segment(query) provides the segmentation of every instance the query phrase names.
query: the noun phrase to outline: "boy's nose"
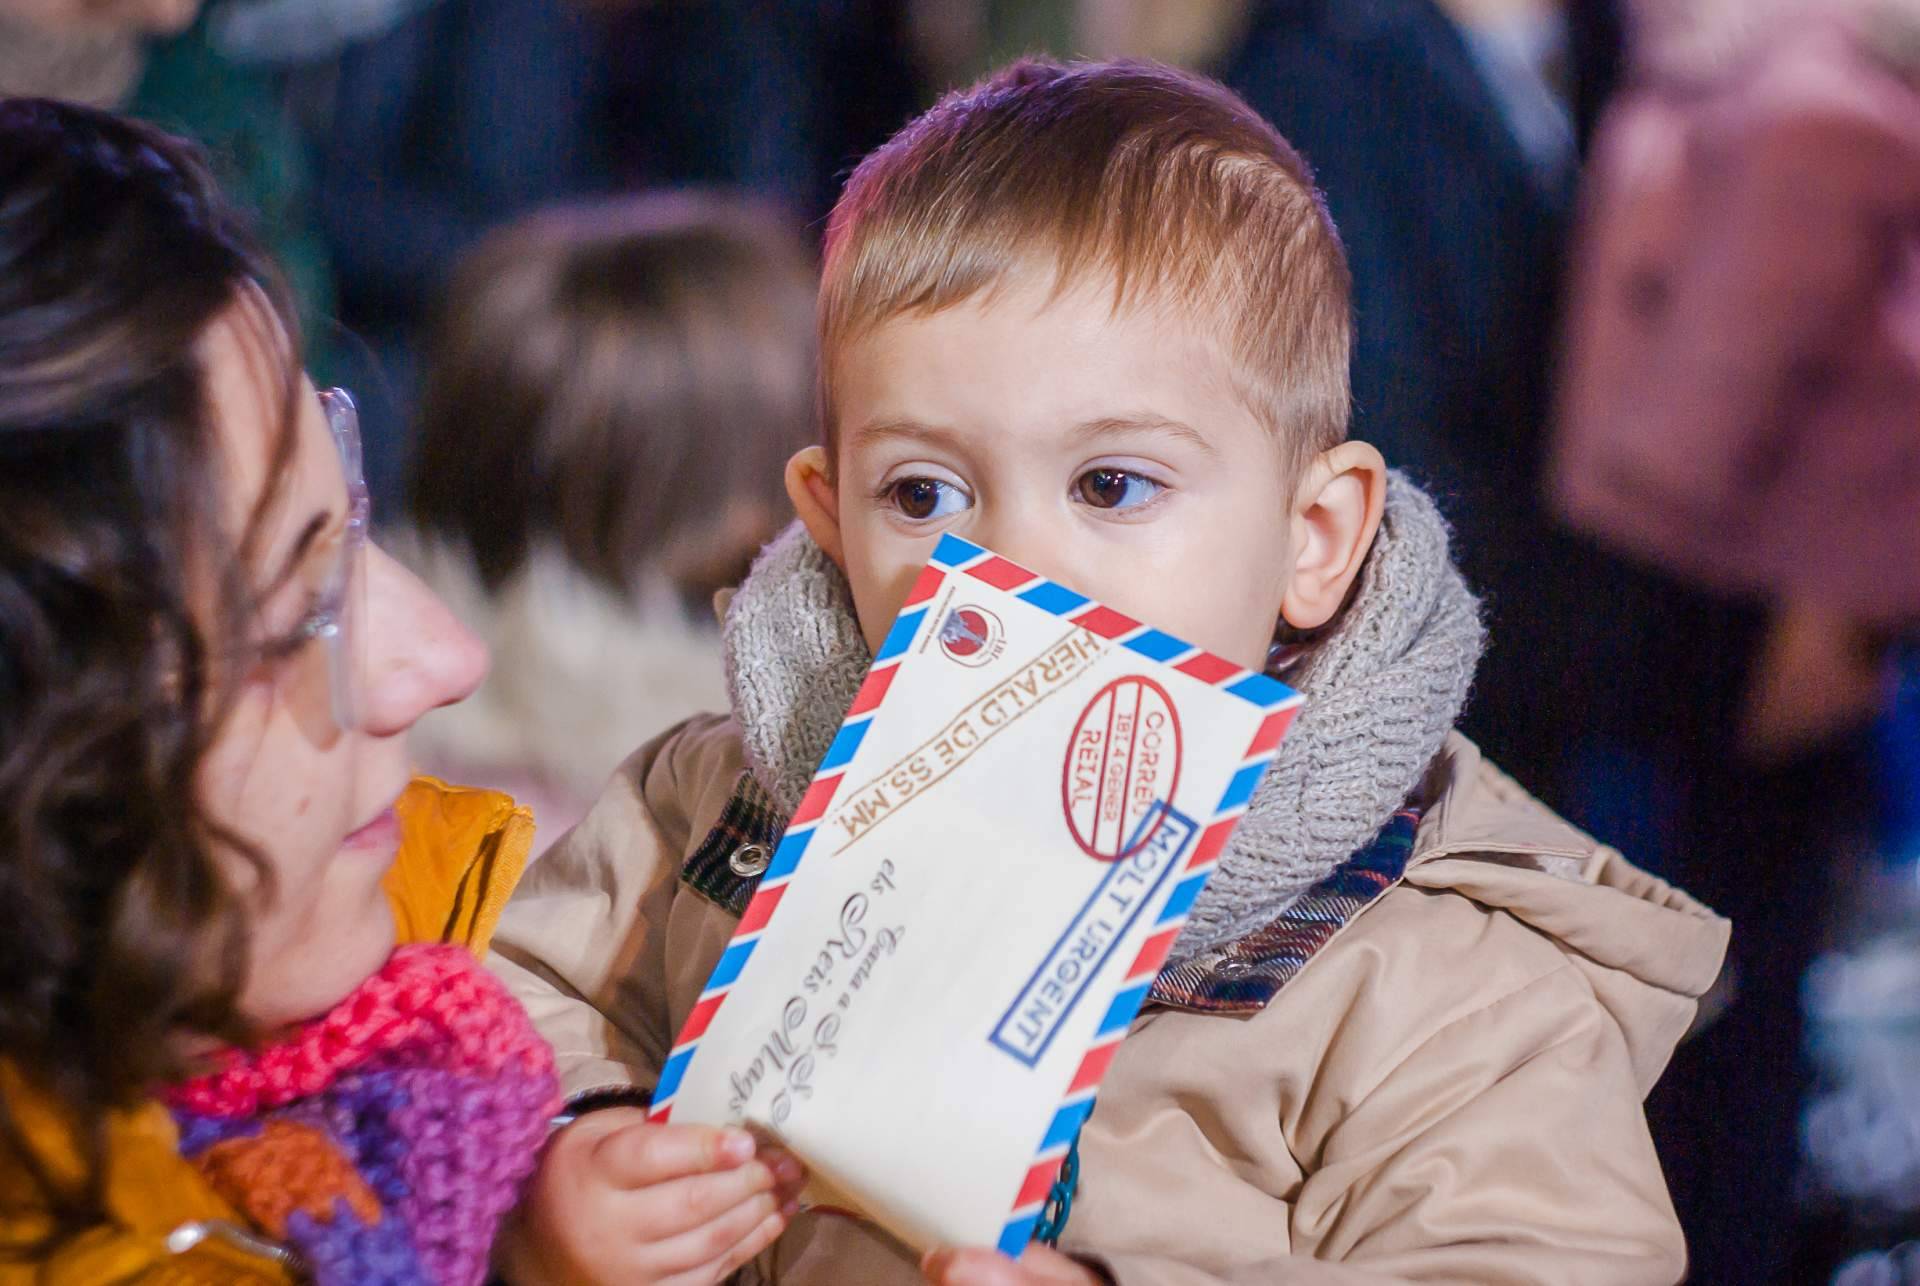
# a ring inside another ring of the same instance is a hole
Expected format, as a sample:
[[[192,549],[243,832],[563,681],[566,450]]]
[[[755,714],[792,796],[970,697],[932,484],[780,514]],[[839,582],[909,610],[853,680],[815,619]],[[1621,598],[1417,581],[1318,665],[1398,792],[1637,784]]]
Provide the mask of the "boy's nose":
[[[477,689],[487,673],[489,660],[485,644],[462,624],[426,586],[376,546],[368,550],[362,682],[363,730],[378,737],[402,734],[431,709],[460,702]]]
[[[1069,533],[1054,530],[1030,512],[1000,516],[994,522],[978,525],[968,533],[968,538],[999,555],[1044,577],[1097,597],[1101,596],[1099,568],[1079,565]]]

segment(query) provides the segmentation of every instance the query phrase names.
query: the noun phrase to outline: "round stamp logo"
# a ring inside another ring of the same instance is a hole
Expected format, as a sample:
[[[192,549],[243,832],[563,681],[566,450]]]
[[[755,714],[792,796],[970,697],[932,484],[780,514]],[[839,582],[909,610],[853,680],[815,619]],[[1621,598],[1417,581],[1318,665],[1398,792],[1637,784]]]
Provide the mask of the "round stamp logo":
[[[1068,827],[1080,849],[1096,859],[1110,862],[1133,856],[1152,839],[1177,791],[1182,761],[1182,738],[1177,709],[1161,685],[1141,675],[1113,680],[1094,695],[1073,728],[1063,769],[1062,801]]]
[[[969,667],[981,666],[1001,655],[1004,650],[1004,629],[998,617],[981,607],[969,605],[953,608],[941,624],[939,638],[941,649],[952,660]]]

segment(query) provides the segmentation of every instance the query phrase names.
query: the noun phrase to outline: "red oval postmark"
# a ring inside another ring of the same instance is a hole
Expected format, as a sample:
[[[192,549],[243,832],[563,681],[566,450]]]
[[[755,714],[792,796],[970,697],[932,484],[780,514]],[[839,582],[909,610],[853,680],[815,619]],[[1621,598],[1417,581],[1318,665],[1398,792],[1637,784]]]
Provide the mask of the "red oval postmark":
[[[1160,822],[1142,826],[1156,804],[1172,802],[1179,783],[1183,744],[1177,710],[1165,689],[1145,676],[1129,676],[1114,680],[1097,692],[1074,725],[1063,768],[1062,799],[1066,823],[1080,849],[1098,860],[1109,862],[1132,856],[1147,844]]]

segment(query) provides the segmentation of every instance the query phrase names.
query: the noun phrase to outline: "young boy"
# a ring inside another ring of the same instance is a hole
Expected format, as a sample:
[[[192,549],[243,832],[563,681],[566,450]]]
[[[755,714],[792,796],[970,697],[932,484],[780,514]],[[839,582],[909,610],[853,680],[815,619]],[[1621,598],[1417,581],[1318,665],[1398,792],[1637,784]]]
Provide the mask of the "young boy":
[[[867,159],[851,179],[829,228],[819,314],[825,442],[794,457],[787,482],[802,523],[767,550],[726,614],[733,717],[694,719],[646,747],[622,769],[592,813],[525,881],[500,926],[497,964],[549,1039],[581,1115],[554,1138],[502,1257],[515,1280],[654,1280],[825,1283],[915,1280],[922,1266],[878,1229],[844,1216],[794,1210],[798,1166],[736,1132],[645,1124],[638,1109],[920,563],[949,530],[1305,692],[1308,701],[1111,1070],[1078,1144],[1078,1185],[1059,1250],[937,1252],[923,1268],[937,1282],[1677,1281],[1685,1255],[1640,1105],[1721,964],[1727,924],[1549,814],[1452,732],[1482,644],[1475,603],[1451,565],[1436,510],[1347,432],[1348,268],[1303,162],[1269,127],[1219,86],[1159,67],[1023,64],[945,101]]]

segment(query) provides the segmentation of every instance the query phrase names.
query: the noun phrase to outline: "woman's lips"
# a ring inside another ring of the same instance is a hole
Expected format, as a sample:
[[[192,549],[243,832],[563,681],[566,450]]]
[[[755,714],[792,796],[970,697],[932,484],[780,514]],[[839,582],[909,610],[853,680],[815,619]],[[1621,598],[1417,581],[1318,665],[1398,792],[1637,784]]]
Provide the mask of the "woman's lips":
[[[342,848],[374,852],[390,857],[397,851],[399,836],[399,823],[394,809],[390,807],[365,825],[348,835],[343,842]]]

